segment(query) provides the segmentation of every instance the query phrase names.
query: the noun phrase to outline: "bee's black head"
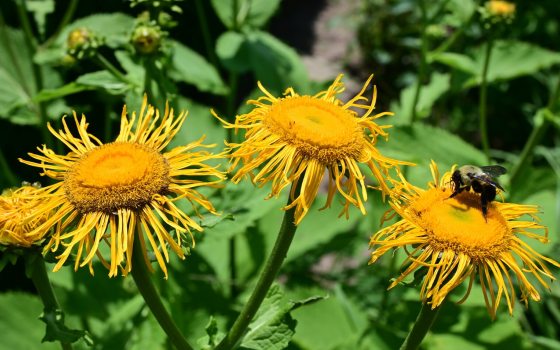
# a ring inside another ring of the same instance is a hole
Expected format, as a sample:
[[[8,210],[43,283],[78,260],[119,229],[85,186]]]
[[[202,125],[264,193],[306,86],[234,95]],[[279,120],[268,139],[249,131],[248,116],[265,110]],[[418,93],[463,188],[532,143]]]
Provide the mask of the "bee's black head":
[[[461,175],[460,170],[456,170],[452,173],[451,180],[454,186],[454,189],[457,189],[461,187],[462,183]]]

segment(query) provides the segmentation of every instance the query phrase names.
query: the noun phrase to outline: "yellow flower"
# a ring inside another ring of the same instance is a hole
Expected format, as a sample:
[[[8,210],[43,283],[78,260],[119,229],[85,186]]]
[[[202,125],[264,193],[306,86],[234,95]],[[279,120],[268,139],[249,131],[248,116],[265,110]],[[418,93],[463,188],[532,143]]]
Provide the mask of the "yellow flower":
[[[393,248],[402,247],[407,252],[406,269],[390,284],[391,289],[421,267],[427,270],[421,289],[421,300],[431,303],[432,308],[438,307],[451,291],[469,278],[468,289],[461,303],[468,297],[475,278],[479,279],[490,316],[494,318],[501,300],[505,299],[511,315],[516,298],[516,290],[513,284],[513,276],[517,280],[522,300],[527,304],[529,298],[538,301],[541,297],[527,277],[532,276],[544,287],[549,288],[545,278],[555,279],[544,262],[560,267],[559,263],[538,253],[521,238],[535,239],[544,243],[548,242],[546,228],[536,222],[537,206],[495,202],[488,204],[487,222],[482,214],[480,195],[473,192],[464,192],[451,199],[450,177],[453,170],[440,178],[436,164],[432,162],[431,168],[434,180],[426,189],[415,187],[402,178],[402,182],[395,182],[394,195],[390,204],[402,220],[374,234],[369,244],[374,249],[370,263],[374,263],[380,257]],[[524,215],[531,216],[531,221],[517,220]],[[539,234],[534,230],[542,230],[544,234]]]
[[[34,236],[26,235],[31,232],[37,227],[44,223],[47,218],[49,213],[46,211],[42,211],[36,215],[38,208],[41,204],[38,199],[31,196],[38,187],[25,185],[19,188],[5,190],[0,197],[0,244],[11,246],[29,247],[35,243],[40,242],[49,230],[38,231]]]
[[[507,1],[497,0],[492,0],[485,4],[486,8],[490,15],[496,16],[507,17],[513,17],[515,13],[516,8],[515,4]]]
[[[36,210],[38,215],[53,210],[51,217],[33,231],[32,236],[54,227],[53,235],[44,250],[61,251],[54,271],[59,270],[71,254],[75,252],[75,269],[87,265],[93,274],[92,261],[96,254],[109,271],[109,276],[116,276],[119,268],[124,276],[132,270],[131,260],[133,245],[139,244],[148,262],[148,250],[152,252],[167,278],[166,264],[169,260],[168,247],[181,258],[185,256],[181,246],[193,243],[191,229],[202,230],[199,224],[177,207],[176,202],[181,199],[189,200],[198,215],[196,206],[200,206],[215,214],[214,206],[194,188],[202,186],[215,186],[224,177],[222,173],[203,162],[221,156],[202,151],[192,151],[197,147],[211,147],[202,145],[203,138],[193,143],[162,152],[180,129],[186,117],[185,111],[176,117],[167,105],[163,116],[148,103],[145,95],[138,118],[135,111],[129,119],[125,105],[121,117],[120,132],[114,142],[104,144],[88,132],[85,115],[79,120],[74,111],[74,119],[78,132],[77,136],[73,135],[63,119],[64,129],[57,132],[49,126],[49,130],[71,150],[67,155],[58,155],[44,145],[38,149],[40,154],[28,154],[37,161],[19,160],[24,163],[44,169],[43,173],[58,182],[39,190],[36,196],[46,199]],[[102,242],[108,244],[110,252],[109,262],[104,258],[99,246]],[[206,179],[207,175],[218,179],[209,183]],[[188,233],[192,243],[184,236]]]
[[[375,85],[371,101],[364,95],[373,76],[369,78],[358,95],[345,102],[336,98],[345,88],[340,74],[329,87],[313,96],[299,95],[292,88],[288,88],[283,97],[274,97],[259,82],[258,86],[265,96],[247,102],[255,106],[251,112],[237,116],[234,125],[221,119],[226,128],[246,129],[245,140],[241,143],[229,143],[232,161],[230,171],[237,169],[232,181],[236,183],[248,174],[259,187],[268,182],[272,183],[272,190],[268,198],[275,197],[287,186],[293,184],[290,196],[291,203],[282,209],[286,210],[295,207],[295,223],[299,224],[308,211],[318,192],[324,175],[328,177],[327,198],[324,209],[330,206],[336,191],[342,195],[345,203],[341,215],[348,214],[349,205],[354,205],[365,215],[365,208],[363,202],[367,200],[366,179],[359,166],[360,162],[367,166],[379,183],[379,188],[385,196],[390,192],[385,180],[390,168],[407,163],[384,157],[375,146],[379,136],[388,139],[387,126],[377,125],[374,120],[393,113],[385,112],[373,115],[377,94]],[[366,111],[359,117],[354,109]],[[296,189],[299,185],[300,191],[296,196]]]

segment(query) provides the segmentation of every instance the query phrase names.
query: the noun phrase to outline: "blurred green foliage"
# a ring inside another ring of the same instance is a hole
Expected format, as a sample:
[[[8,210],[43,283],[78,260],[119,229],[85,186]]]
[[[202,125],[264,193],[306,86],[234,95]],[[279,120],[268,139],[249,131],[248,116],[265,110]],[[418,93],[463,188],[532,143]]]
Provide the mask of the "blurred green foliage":
[[[300,93],[312,93],[327,82],[311,81],[300,53],[290,45],[301,39],[291,13],[335,4],[341,1],[249,0],[172,0],[98,1],[10,0],[0,2],[0,185],[5,188],[27,181],[47,181],[16,160],[43,143],[65,151],[46,131],[47,121],[58,130],[62,115],[87,114],[91,132],[107,142],[116,134],[123,102],[132,110],[138,109],[144,91],[160,109],[167,99],[176,110],[189,109],[188,120],[171,147],[206,136],[218,152],[229,135],[210,114],[210,107],[232,122],[247,98],[254,96],[257,80],[275,95],[292,86]],[[349,66],[348,79],[360,81],[373,72],[379,92],[378,109],[396,112],[387,122],[392,125],[389,142],[378,142],[383,154],[419,164],[405,172],[410,182],[422,187],[431,177],[427,166],[432,158],[444,171],[454,164],[482,164],[499,162],[515,172],[515,178],[503,177],[507,200],[539,205],[553,244],[535,246],[538,251],[558,258],[560,218],[560,111],[558,97],[560,52],[558,48],[560,5],[557,1],[518,2],[515,17],[505,28],[485,27],[475,0],[357,0],[355,9],[357,21],[357,42],[363,55],[358,68]],[[368,236],[379,229],[380,218],[388,208],[377,193],[371,193],[367,217],[354,210],[348,220],[337,218],[339,207],[319,212],[321,198],[302,223],[280,275],[280,284],[274,286],[240,346],[245,349],[395,349],[403,341],[420,308],[416,286],[402,286],[386,292],[390,279],[398,273],[402,252],[368,267]],[[225,219],[208,225],[187,260],[172,259],[168,281],[156,272],[154,279],[180,329],[201,348],[211,348],[227,331],[247,297],[275,239],[285,198],[264,200],[268,192],[245,183],[229,184],[222,193],[210,194],[215,206],[224,213]],[[96,349],[159,349],[171,346],[136,290],[131,278],[108,278],[100,267],[92,277],[86,270],[73,271],[69,267],[50,275],[70,328],[88,330]],[[512,318],[502,308],[492,323],[477,288],[464,305],[446,303],[423,349],[560,349],[560,291],[555,283],[552,292],[542,291],[543,301],[526,309],[518,304]],[[52,349],[58,344],[40,342],[44,335],[40,302],[24,274],[22,262],[10,262],[1,273],[0,316],[0,349]],[[481,150],[478,125],[478,101],[487,40],[494,40],[486,77],[488,85],[488,129],[491,161]],[[71,52],[66,41],[71,32],[85,28],[93,35],[82,38],[89,44]],[[148,50],[133,40],[140,25],[156,29],[141,39],[162,41]],[[232,265],[230,241],[235,240],[235,258]],[[524,152],[532,134],[537,143]],[[80,339],[74,348],[89,348]],[[461,290],[451,296],[452,301],[461,296]]]

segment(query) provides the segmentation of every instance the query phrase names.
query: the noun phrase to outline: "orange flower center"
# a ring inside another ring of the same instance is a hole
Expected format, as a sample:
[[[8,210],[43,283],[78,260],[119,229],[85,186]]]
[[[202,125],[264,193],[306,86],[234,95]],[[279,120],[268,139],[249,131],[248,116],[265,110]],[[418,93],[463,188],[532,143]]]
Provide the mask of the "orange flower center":
[[[450,199],[451,191],[443,188],[434,188],[425,192],[406,209],[418,225],[426,230],[430,246],[439,251],[450,250],[463,253],[471,257],[475,262],[495,257],[500,253],[509,250],[512,232],[505,219],[492,203],[488,204],[488,210],[486,220],[482,214],[480,194],[470,192],[464,192]]]
[[[134,143],[114,142],[99,147],[89,152],[73,166],[67,174],[64,183],[66,194],[72,204],[81,212],[104,212],[113,213],[120,208],[139,209],[151,201],[153,195],[165,192],[170,182],[169,173],[169,166],[166,159],[158,152],[144,145]]]
[[[295,96],[278,100],[269,110],[264,122],[267,127],[284,141],[294,145],[299,151],[308,156],[319,160],[326,164],[349,157],[359,159],[364,156],[364,135],[353,112],[345,109],[331,102],[307,96]]]

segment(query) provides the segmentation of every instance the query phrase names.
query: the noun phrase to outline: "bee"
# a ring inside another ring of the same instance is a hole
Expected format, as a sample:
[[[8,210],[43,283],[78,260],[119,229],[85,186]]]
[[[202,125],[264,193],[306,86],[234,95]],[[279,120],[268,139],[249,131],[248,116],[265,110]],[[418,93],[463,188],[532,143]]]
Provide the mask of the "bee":
[[[505,191],[497,181],[496,178],[506,173],[508,171],[504,167],[497,165],[483,166],[479,167],[471,165],[464,165],[452,173],[451,180],[454,185],[454,191],[449,198],[452,198],[465,190],[469,191],[472,186],[473,191],[480,194],[482,211],[483,215],[486,221],[487,209],[487,205],[496,198],[496,189],[500,189],[501,191]]]

